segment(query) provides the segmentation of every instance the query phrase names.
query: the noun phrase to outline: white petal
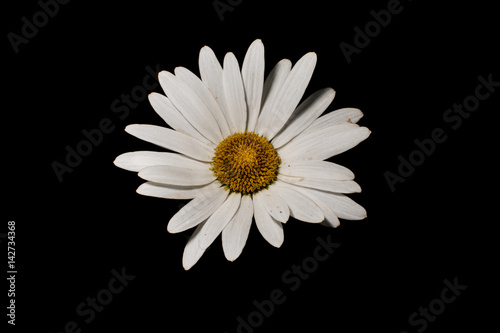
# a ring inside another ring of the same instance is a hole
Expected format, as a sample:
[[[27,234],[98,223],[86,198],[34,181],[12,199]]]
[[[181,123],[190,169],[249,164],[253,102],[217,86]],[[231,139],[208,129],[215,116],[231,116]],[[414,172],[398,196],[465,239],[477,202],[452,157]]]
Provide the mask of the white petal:
[[[313,201],[303,194],[294,189],[293,185],[286,184],[280,181],[276,182],[277,191],[280,196],[288,205],[290,209],[290,215],[297,219],[305,222],[316,223],[322,222],[324,220],[324,216],[319,206]]]
[[[259,118],[257,127],[259,134],[265,136],[270,140],[274,137],[287,121],[294,110],[297,106],[305,91],[310,80],[316,64],[317,56],[313,51],[303,56],[294,66],[284,82],[272,104],[266,104],[263,109]]]
[[[203,81],[211,92],[223,113],[227,122],[229,118],[224,97],[224,90],[222,80],[222,68],[213,51],[208,46],[204,46],[200,51],[199,59],[199,63],[200,75]]]
[[[230,129],[233,133],[238,132],[244,132],[246,127],[247,109],[245,98],[245,92],[238,62],[233,53],[230,52],[225,55],[224,64],[222,76],[223,80],[224,96],[229,117],[228,121]]]
[[[230,221],[235,214],[239,207],[241,199],[241,194],[237,193],[231,193],[227,198],[225,202],[213,213],[207,221],[201,231],[201,235],[199,241],[199,246],[203,249],[208,248]]]
[[[321,195],[315,195],[318,191],[307,188],[300,187],[296,186],[294,189],[312,199],[321,209],[323,213],[325,218],[323,222],[321,222],[322,225],[335,228],[339,226],[340,222],[337,216],[332,208],[321,199]]]
[[[159,80],[162,88],[170,100],[182,114],[193,126],[197,130],[205,137],[215,144],[219,143],[223,138],[218,125],[209,109],[192,89],[180,79],[171,73],[166,71],[159,72]]]
[[[134,152],[128,152],[120,155],[115,159],[114,164],[123,169],[130,171],[138,172],[144,168],[156,165],[173,165],[182,166],[192,162],[200,167],[203,166],[210,169],[210,164],[196,161],[182,155],[175,153],[148,151],[136,151]]]
[[[290,72],[292,64],[289,59],[284,59],[279,62],[274,67],[266,78],[264,83],[262,99],[261,104],[261,110],[258,118],[266,118],[270,115],[265,113],[271,113],[271,107],[278,95],[278,93]],[[258,124],[258,120],[255,126],[255,132],[260,133]]]
[[[288,221],[290,215],[290,211],[288,206],[286,202],[280,197],[278,191],[272,190],[277,188],[273,186],[269,186],[269,189],[265,189],[260,192],[262,192],[261,196],[262,202],[267,211],[275,220],[285,223]]]
[[[284,163],[287,163],[299,160],[303,161],[308,160],[323,160],[341,153],[352,148],[368,137],[371,132],[365,127],[360,127],[355,124],[344,123],[344,124],[332,126],[315,132],[306,134],[302,133],[284,146],[277,150]]]
[[[284,240],[284,236],[283,227],[281,223],[271,217],[265,208],[260,197],[261,192],[257,192],[257,193],[253,195],[254,215],[257,227],[264,239],[266,239],[272,246],[279,247],[281,246]]]
[[[205,143],[209,143],[209,140],[207,139],[191,125],[176,107],[172,103],[167,97],[158,93],[151,93],[148,97],[151,104],[153,108],[162,119],[170,126],[174,129],[189,135]]]
[[[191,199],[195,197],[200,195],[205,192],[210,192],[220,187],[221,186],[217,182],[213,182],[207,185],[197,186],[184,186],[168,185],[151,182],[145,182],[137,188],[136,192],[142,195],[160,198],[173,199]]]
[[[246,54],[242,65],[242,69],[241,73],[245,89],[246,100],[248,109],[248,113],[247,126],[246,130],[250,132],[254,131],[260,111],[261,105],[264,80],[265,61],[264,56],[264,46],[261,40],[257,38],[250,46]]]
[[[316,197],[330,207],[335,213],[338,217],[343,219],[350,220],[359,220],[363,219],[367,217],[366,211],[363,207],[347,196],[343,194],[327,192],[313,189],[309,188],[299,188],[298,190],[311,197]]]
[[[340,224],[339,218],[337,216],[333,210],[333,209],[320,200],[315,200],[315,202],[321,209],[325,217],[324,221],[320,223],[325,226],[333,228],[337,228]]]
[[[359,109],[353,108],[343,108],[331,112],[327,114],[322,116],[314,121],[310,126],[303,131],[303,135],[304,134],[312,133],[321,130],[325,128],[344,123],[350,123],[354,124],[358,122],[362,118],[363,114]]]
[[[213,191],[202,193],[196,197],[183,207],[172,217],[167,226],[167,230],[171,233],[177,233],[192,228],[211,216],[220,206],[224,201],[229,193],[220,187]]]
[[[289,163],[282,163],[279,169],[279,173],[286,176],[297,177],[304,177],[337,180],[350,180],[354,179],[354,173],[347,168],[343,166],[330,162],[319,160],[307,160],[305,161],[296,161]]]
[[[197,263],[200,258],[204,254],[205,250],[199,247],[199,243],[200,231],[205,223],[205,221],[199,224],[193,233],[185,246],[182,261],[184,269],[188,270]]]
[[[253,214],[253,203],[251,197],[248,195],[244,195],[241,199],[240,205],[237,211],[225,228],[222,230],[222,241],[224,253],[228,261],[233,261],[237,259],[241,253],[246,243],[251,226]]]
[[[126,127],[125,130],[130,134],[140,139],[170,150],[175,151],[198,160],[208,162],[212,161],[214,153],[214,146],[210,146],[186,134],[168,128],[152,125],[133,124]]]
[[[209,109],[217,123],[222,133],[223,137],[227,137],[231,134],[226,120],[224,115],[214,97],[210,92],[205,83],[200,80],[196,75],[187,69],[183,67],[176,67],[175,72],[176,76],[182,80],[194,91],[207,107]]]
[[[272,141],[273,146],[277,148],[281,147],[292,139],[313,123],[326,109],[332,102],[335,96],[335,91],[331,88],[326,88],[316,92],[309,97],[297,107],[290,117],[288,121],[279,133],[274,138]]]
[[[204,185],[212,182],[216,179],[213,173],[208,167],[194,167],[194,165],[186,164],[186,166],[158,165],[148,167],[143,169],[138,173],[139,177],[149,181],[170,185],[187,186],[195,186]]]
[[[308,187],[331,192],[342,193],[350,193],[361,192],[360,186],[355,182],[351,180],[337,180],[314,178],[292,177],[279,174],[277,178],[284,182],[295,185],[304,187]]]
[[[338,217],[343,219],[350,220],[360,220],[366,218],[367,216],[366,210],[363,207],[347,196],[343,194],[323,192],[324,191],[319,191],[319,197],[328,205],[329,205]]]

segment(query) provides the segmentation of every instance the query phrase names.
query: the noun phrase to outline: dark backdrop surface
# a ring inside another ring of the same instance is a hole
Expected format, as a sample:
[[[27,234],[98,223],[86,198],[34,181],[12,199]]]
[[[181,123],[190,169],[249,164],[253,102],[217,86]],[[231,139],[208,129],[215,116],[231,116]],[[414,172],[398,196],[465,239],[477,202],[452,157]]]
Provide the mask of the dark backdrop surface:
[[[497,16],[493,5],[476,2],[438,4],[430,1],[364,1],[308,2],[221,1],[59,2],[41,0],[4,5],[4,68],[3,173],[6,184],[3,203],[2,240],[3,271],[7,272],[7,221],[15,221],[16,243],[15,326],[7,324],[9,284],[4,283],[2,323],[11,331],[62,332],[182,331],[189,332],[279,332],[286,331],[329,332],[430,332],[483,331],[497,311],[485,302],[492,297],[496,237],[492,226],[497,223],[497,138],[494,117],[499,105],[500,83]],[[225,52],[233,51],[241,63],[247,47],[258,37],[266,47],[266,74],[283,57],[295,62],[306,52],[316,51],[318,63],[306,95],[325,87],[335,88],[337,95],[328,110],[355,106],[365,113],[359,124],[371,129],[372,135],[359,146],[331,160],[352,169],[363,191],[350,196],[368,210],[367,220],[342,222],[336,230],[291,219],[285,226],[285,242],[279,250],[268,245],[254,225],[242,255],[232,264],[224,258],[219,237],[192,270],[185,272],[180,261],[188,234],[168,234],[166,223],[186,201],[165,200],[140,196],[134,190],[143,182],[132,173],[116,168],[112,162],[117,155],[129,151],[158,148],[124,133],[124,126],[135,123],[163,124],[149,104],[143,91],[162,92],[155,80],[157,71],[183,66],[198,74],[198,51],[208,44],[222,61]],[[329,241],[340,245],[321,262],[314,258],[316,248]],[[66,161],[69,150],[88,149],[87,156]],[[94,133],[95,143],[82,149],[88,133]],[[67,166],[66,172],[54,172],[54,162]]]

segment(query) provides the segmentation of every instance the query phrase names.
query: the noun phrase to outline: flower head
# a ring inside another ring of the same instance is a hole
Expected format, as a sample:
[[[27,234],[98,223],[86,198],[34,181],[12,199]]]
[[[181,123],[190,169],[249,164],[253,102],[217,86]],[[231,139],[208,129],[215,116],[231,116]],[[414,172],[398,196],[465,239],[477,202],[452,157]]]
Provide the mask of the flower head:
[[[193,199],[172,217],[167,226],[168,232],[177,233],[196,227],[184,250],[183,265],[187,270],[196,263],[211,243],[221,234],[224,252],[227,259],[233,261],[240,255],[245,245],[253,218],[262,236],[273,246],[280,247],[284,240],[283,225],[291,216],[301,221],[335,227],[339,225],[339,219],[358,220],[366,217],[366,210],[344,194],[362,191],[354,180],[354,175],[349,169],[325,160],[355,146],[369,136],[369,130],[356,124],[363,114],[358,109],[346,108],[330,112],[320,117],[335,97],[335,91],[330,88],[319,90],[300,103],[316,64],[316,53],[310,52],[303,56],[294,66],[286,59],[279,61],[264,80],[264,47],[260,39],[250,45],[241,68],[234,54],[226,53],[222,67],[211,49],[206,46],[201,49],[199,59],[201,79],[186,68],[177,67],[174,74],[164,71],[159,73],[160,84],[166,95],[155,93],[148,95],[154,109],[171,128],[149,125],[130,125],[125,129],[129,134],[174,152],[139,151],[121,154],[114,162],[118,167],[135,172],[146,181],[136,191],[142,195],[172,199]]]

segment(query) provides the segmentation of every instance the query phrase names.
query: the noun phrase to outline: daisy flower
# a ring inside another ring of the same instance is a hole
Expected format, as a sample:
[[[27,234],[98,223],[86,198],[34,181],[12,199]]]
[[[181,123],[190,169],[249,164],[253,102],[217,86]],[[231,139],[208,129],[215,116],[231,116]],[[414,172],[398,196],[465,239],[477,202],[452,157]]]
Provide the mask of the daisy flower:
[[[230,261],[237,259],[245,245],[253,219],[261,235],[274,247],[280,247],[284,240],[283,224],[291,217],[301,221],[335,227],[339,226],[339,218],[356,221],[366,217],[366,210],[344,194],[362,191],[347,167],[324,161],[355,146],[370,135],[369,129],[356,124],[363,112],[354,108],[343,108],[320,116],[334,99],[335,91],[331,88],[325,88],[314,93],[299,104],[313,73],[318,58],[314,52],[307,53],[293,66],[287,58],[279,61],[264,79],[264,46],[259,38],[251,44],[240,67],[235,55],[230,52],[225,55],[222,66],[209,46],[202,47],[199,57],[200,78],[184,67],[175,68],[174,74],[166,71],[159,72],[159,81],[165,94],[153,93],[148,96],[153,109],[171,128],[153,125],[135,124],[127,126],[125,130],[133,136],[173,152],[139,151],[125,153],[115,158],[115,166],[135,172],[146,181],[136,190],[141,195],[171,199],[192,199],[170,219],[167,229],[172,234],[195,228],[184,250],[183,266],[187,271],[195,264],[215,239],[221,234],[224,255]]]

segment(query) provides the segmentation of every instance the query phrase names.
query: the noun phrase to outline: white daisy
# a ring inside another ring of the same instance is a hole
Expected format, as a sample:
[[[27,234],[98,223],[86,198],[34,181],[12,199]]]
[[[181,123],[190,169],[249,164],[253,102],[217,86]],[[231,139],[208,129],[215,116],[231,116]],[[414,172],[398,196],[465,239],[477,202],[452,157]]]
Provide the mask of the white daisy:
[[[200,50],[199,61],[201,79],[186,68],[175,67],[175,75],[166,71],[159,72],[159,81],[166,96],[156,93],[149,94],[149,99],[155,111],[172,128],[134,124],[126,127],[127,133],[174,152],[135,151],[119,155],[114,162],[118,167],[135,172],[146,181],[136,191],[142,195],[172,199],[193,199],[173,216],[166,227],[170,233],[177,233],[196,227],[184,250],[183,267],[187,270],[195,264],[213,241],[221,234],[224,253],[228,260],[233,261],[240,255],[246,243],[253,218],[260,233],[273,246],[280,247],[284,240],[283,225],[292,216],[298,220],[335,227],[339,225],[339,218],[357,221],[366,217],[366,210],[344,194],[362,191],[354,180],[354,174],[347,168],[324,160],[341,153],[355,146],[369,136],[370,130],[355,123],[363,116],[361,110],[350,108],[337,110],[320,117],[335,97],[335,91],[330,88],[319,90],[299,104],[309,82],[316,64],[316,53],[306,53],[293,67],[288,59],[280,60],[264,81],[264,47],[260,39],[250,45],[241,68],[233,53],[226,53],[222,67],[213,52],[207,45]]]

